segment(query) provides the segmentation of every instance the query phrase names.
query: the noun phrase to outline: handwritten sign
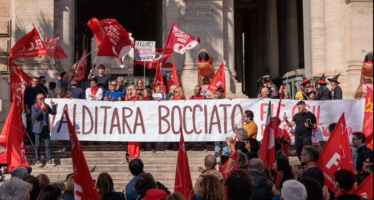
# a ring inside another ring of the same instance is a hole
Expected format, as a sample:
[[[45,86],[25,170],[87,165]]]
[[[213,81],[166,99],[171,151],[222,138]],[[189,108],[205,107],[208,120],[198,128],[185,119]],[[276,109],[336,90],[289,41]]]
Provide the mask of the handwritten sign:
[[[135,61],[141,61],[146,62],[153,61],[155,58],[155,53],[156,55],[155,48],[155,42],[153,41],[135,41]]]

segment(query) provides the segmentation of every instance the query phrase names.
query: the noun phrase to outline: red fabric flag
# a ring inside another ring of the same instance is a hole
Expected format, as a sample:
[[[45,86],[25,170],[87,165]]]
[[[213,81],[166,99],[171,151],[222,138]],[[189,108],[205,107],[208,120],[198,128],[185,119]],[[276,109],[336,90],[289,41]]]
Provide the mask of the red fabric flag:
[[[39,34],[35,27],[29,33],[18,41],[13,47],[10,51],[11,53],[9,59],[6,64],[9,66],[18,58],[30,58],[35,57],[48,56],[47,52],[42,40],[41,39]]]
[[[372,89],[368,87],[367,90],[366,96],[365,113],[364,118],[363,133],[366,135],[367,139],[367,145],[372,151],[373,149],[373,136],[372,138],[373,130],[373,91]]]
[[[15,103],[13,103],[7,119],[3,128],[0,138],[0,144],[8,150],[2,154],[0,160],[8,165],[9,172],[12,172],[15,168],[19,167],[23,167],[32,168],[27,161],[26,156],[25,149],[23,141],[22,123],[20,114],[19,109]],[[5,138],[5,144],[3,143]]]
[[[344,169],[349,170],[355,173],[355,171],[350,145],[344,112],[332,133],[320,155],[320,157],[317,162],[317,166],[321,168],[324,173],[325,179],[325,184],[331,191],[335,192],[333,178],[334,180],[334,174],[337,170]]]
[[[32,81],[32,78],[31,78],[19,67],[14,64],[13,63],[10,69],[11,69],[10,83],[11,85],[11,99],[15,98],[17,106],[20,108],[20,112],[22,113],[24,107],[23,102],[24,92],[27,86],[30,86]]]
[[[58,33],[57,37],[53,39],[49,39],[48,35],[46,33],[46,41],[43,41],[45,47],[47,52],[48,56],[53,57],[55,56],[58,40],[60,39],[60,35]]]
[[[364,199],[373,199],[373,173],[355,190],[355,192],[354,193]]]
[[[218,88],[222,87],[225,91],[224,96],[226,96],[226,87],[225,72],[224,65],[223,62],[221,66],[218,70],[210,84],[208,88],[211,92],[215,93]]]
[[[68,57],[62,48],[63,47],[57,46],[56,49],[55,55],[54,57],[58,59],[67,59]]]
[[[76,70],[75,76],[76,80],[80,81],[84,79],[86,74],[87,56],[86,58],[87,52],[87,48],[84,52],[84,54],[82,56],[83,59],[80,61],[78,66]]]
[[[70,139],[70,147],[71,151],[74,174],[74,179],[75,183],[74,185],[75,199],[90,200],[98,200],[100,199],[96,188],[91,175],[85,158],[81,147],[74,128],[69,118],[67,111],[63,111],[67,119],[68,128]]]
[[[156,70],[156,73],[154,82],[154,86],[159,85],[163,86],[162,87],[163,93],[166,94],[167,94],[165,88],[165,86],[163,76],[162,70],[160,65],[159,64]]]
[[[156,50],[156,55],[154,60],[150,62],[134,61],[134,66],[139,65],[140,65],[144,66],[144,62],[146,66],[149,69],[155,70],[160,63],[163,62],[163,69],[165,66],[164,64],[166,61],[170,56],[173,52],[173,51],[169,49],[165,52],[164,53],[164,49],[158,48]]]
[[[187,153],[183,135],[183,131],[181,130],[180,144],[179,146],[178,159],[176,168],[175,185],[174,192],[177,192],[182,193],[187,200],[193,200],[194,198],[194,193],[192,181],[190,171]]]
[[[278,125],[279,121],[279,117],[280,113],[281,103],[283,98],[284,92],[283,94],[284,87],[282,84],[281,89],[281,95],[278,106],[277,111],[276,120],[274,124],[272,125],[274,125],[273,130],[275,130],[275,138],[278,138],[282,136],[282,132],[280,131],[279,130]]]
[[[198,38],[197,40],[191,35],[186,34],[184,31],[180,30],[178,26],[173,22],[166,45],[166,49],[173,49],[173,51],[178,53],[183,54],[187,51],[193,48],[199,44],[200,43],[200,39]]]
[[[173,85],[181,86],[181,85],[179,81],[178,75],[175,63],[174,54],[173,52],[172,56],[173,62]]]
[[[101,21],[100,21],[96,18],[91,18],[87,24],[89,26],[95,36],[99,49],[103,41],[105,36],[108,23],[109,21],[109,24],[112,19],[105,19]]]
[[[265,166],[266,166],[271,170],[273,169],[273,165],[275,161],[275,137],[273,127],[272,119],[271,106],[271,102],[269,102],[269,105],[267,115],[266,125],[262,142],[261,153],[260,158],[263,162]]]
[[[237,151],[235,151],[231,156],[229,160],[223,165],[219,172],[223,175],[223,181],[225,184],[225,182],[227,178],[233,171],[238,170],[238,160]]]
[[[133,48],[134,48],[134,45],[129,36],[127,32],[116,20],[113,19],[109,20],[109,19],[105,22],[109,24],[106,32],[105,35],[104,39],[103,39],[97,55],[100,56],[106,56],[115,57],[117,62],[118,66],[123,67],[124,67],[124,65],[123,60],[128,52]]]

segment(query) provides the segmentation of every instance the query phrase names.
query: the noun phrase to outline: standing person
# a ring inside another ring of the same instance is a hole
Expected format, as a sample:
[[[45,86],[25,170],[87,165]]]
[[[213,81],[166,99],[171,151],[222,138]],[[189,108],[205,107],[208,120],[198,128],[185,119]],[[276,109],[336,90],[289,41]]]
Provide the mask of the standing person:
[[[308,177],[314,178],[322,185],[320,186],[324,186],[324,174],[322,170],[318,166],[317,168],[316,162],[318,161],[320,154],[318,150],[315,146],[309,145],[310,146],[305,146],[302,151],[301,158],[301,163],[305,165],[306,169],[303,173],[302,172],[301,178]],[[298,179],[298,175],[299,171],[297,167],[293,165],[293,173],[296,180]]]
[[[120,91],[122,92],[122,99],[125,99],[126,93],[127,95],[127,90],[124,83],[124,78],[122,77],[118,77],[117,80],[118,86],[117,84],[117,89],[115,90]]]
[[[79,81],[75,78],[74,77],[71,81],[70,87],[72,94],[72,98],[75,99],[86,99],[85,93],[83,89],[79,87],[78,88],[78,83]]]
[[[57,86],[56,82],[49,82],[48,89],[49,87],[49,93],[48,91],[49,98],[59,98],[59,95],[61,90],[58,88],[55,87]]]
[[[166,98],[166,100],[172,100],[170,99],[174,98],[174,93],[175,89],[179,86],[175,85],[171,85],[170,88],[169,92]]]
[[[184,93],[184,91],[182,87],[176,87],[174,91],[174,97],[170,100],[186,100]]]
[[[254,187],[254,192],[251,199],[272,200],[273,194],[272,196],[272,191],[273,183],[269,180],[267,178],[264,173],[265,169],[265,167],[263,163],[260,159],[254,158],[249,161],[248,171],[253,181]]]
[[[128,153],[130,157],[130,161],[131,160],[135,158],[139,158],[140,154],[140,143],[138,142],[129,142],[128,145]],[[127,87],[127,94],[125,100],[126,101],[137,101],[139,100],[139,96],[136,92],[135,87],[134,85],[131,85]]]
[[[201,90],[203,97],[204,95],[204,99],[214,99],[214,95],[209,89],[210,83],[210,79],[208,78],[204,78],[203,81],[203,86],[201,86],[202,90],[202,92]]]
[[[326,78],[324,73],[321,78],[318,83],[319,83],[320,86],[317,91],[315,100],[329,100],[331,95],[330,93],[331,93],[329,89],[326,87],[327,83],[325,80]]]
[[[141,159],[133,159],[129,164],[129,170],[133,177],[128,183],[126,186],[126,199],[129,200],[136,200],[138,196],[136,191],[134,190],[133,186],[136,180],[140,174],[144,173],[144,165]]]
[[[134,85],[129,85],[127,88],[127,93],[125,99],[125,101],[135,101],[139,100],[139,95],[137,93]]]
[[[114,189],[113,179],[112,178],[109,174],[104,172],[104,173],[99,174],[99,175],[96,181],[96,187],[100,196],[101,200],[125,200],[124,194],[121,192],[115,192]]]
[[[302,82],[300,85],[299,91],[296,93],[295,98],[295,99],[300,101],[303,100],[304,100],[304,95],[303,94],[304,86]]]
[[[163,92],[162,89],[162,85],[160,84],[156,84],[154,88],[154,92],[152,96],[154,100],[159,101],[161,101],[166,100],[166,96]]]
[[[117,85],[117,81],[111,81],[110,84],[109,89],[110,90],[106,91],[104,101],[122,101],[122,93],[121,91],[117,91],[116,89],[118,84]]]
[[[148,89],[144,89],[143,94],[143,101],[153,101],[152,92],[151,94],[151,89],[147,88]],[[150,142],[152,152],[155,153],[156,153],[156,151],[155,142]],[[148,143],[144,142],[142,143],[141,144],[141,151],[145,151],[146,149],[146,144]]]
[[[215,98],[213,99],[226,99],[224,96],[225,90],[221,87],[219,87],[216,91],[216,93],[214,95]]]
[[[366,137],[363,133],[359,132],[357,132],[353,134],[352,143],[353,147],[357,148],[356,149],[356,153],[354,157],[354,165],[357,172],[357,173],[361,173],[363,167],[363,163],[367,160],[367,158],[373,157],[373,153],[366,145]]]
[[[284,119],[289,127],[291,128],[296,125],[295,145],[298,157],[300,159],[301,152],[304,146],[311,145],[312,145],[312,131],[317,128],[316,120],[316,116],[312,113],[306,110],[306,105],[304,101],[299,101],[297,104],[298,109],[298,113],[294,115],[294,116],[291,122],[289,122],[287,116],[284,116]]]
[[[246,172],[240,170],[236,170],[229,175],[224,185],[227,191],[227,200],[247,200],[251,199],[255,200],[254,198],[250,198],[254,195],[254,189],[255,191],[254,185],[254,181],[252,177]]]
[[[340,72],[339,74],[333,77],[332,79],[328,79],[330,83],[332,88],[331,91],[331,99],[334,100],[339,100],[343,99],[343,95],[341,87],[339,86],[340,82],[339,83],[338,79],[340,75]]]
[[[47,165],[53,166],[57,166],[56,165],[52,159],[51,147],[50,136],[50,132],[49,115],[56,115],[56,106],[54,102],[52,101],[50,102],[52,106],[52,107],[49,106],[44,103],[45,98],[43,94],[41,93],[37,95],[37,100],[36,104],[32,107],[32,113],[34,120],[33,128],[33,132],[35,135],[35,159],[36,161],[35,166],[40,167],[44,165],[40,162],[40,144],[43,138],[44,139],[47,159]]]
[[[31,109],[35,102],[38,94],[41,93],[39,88],[38,87],[39,81],[37,77],[33,77],[32,80],[31,86],[26,87],[24,95],[24,104],[27,120],[27,131],[33,143],[35,143],[35,139],[34,134],[32,131],[33,130],[32,125],[33,127],[32,120],[32,116]]]
[[[349,170],[341,169],[334,173],[334,188],[336,192],[337,196],[336,199],[339,200],[361,200],[361,197],[355,194],[354,194],[352,190],[355,182],[355,174]]]
[[[67,88],[62,88],[60,94],[59,93],[59,98],[64,99],[72,99],[71,94],[71,89]]]
[[[205,98],[203,97],[205,96],[201,95],[202,87],[198,85],[196,87],[195,85],[194,94],[194,95],[190,97],[189,101],[190,100],[201,100]]]
[[[261,90],[261,95],[260,99],[262,100],[265,99],[269,99],[269,88],[265,87],[264,86]]]
[[[107,90],[108,90],[109,82],[111,79],[110,77],[105,75],[105,65],[101,64],[98,66],[98,70],[99,74],[98,76],[93,76],[93,69],[91,69],[89,75],[88,74],[88,79],[89,81],[93,78],[95,77],[98,81],[98,86],[103,89],[104,95]]]
[[[283,173],[283,177],[281,181],[281,185],[280,188],[282,188],[283,182],[287,181],[288,180],[294,180],[294,178],[292,172],[292,167],[291,167],[288,159],[277,158],[273,165],[273,168],[274,172],[281,172]],[[277,181],[277,177],[275,174],[273,181],[274,185]],[[322,190],[321,191],[322,193]]]
[[[194,96],[191,96],[189,100],[200,100],[204,99],[204,96],[202,95],[201,94],[202,87],[198,85],[196,86],[195,87],[194,92]],[[191,142],[190,145],[190,151],[194,150],[195,142]],[[203,150],[206,152],[207,152],[206,143],[204,142],[203,141],[202,146]]]
[[[222,87],[221,87],[217,89],[215,95],[214,93],[215,99],[225,99],[224,95],[225,91]],[[220,157],[220,148],[221,150],[220,146],[221,146],[220,144],[221,142],[216,142],[214,143],[215,145],[215,155],[216,157]],[[224,155],[229,156],[230,156],[227,142],[222,142],[222,147],[223,149]]]
[[[86,93],[86,99],[89,100],[101,101],[103,97],[103,91],[102,89],[98,87],[98,82],[96,78],[92,78],[90,82],[91,87],[87,89],[86,90],[85,95]]]
[[[46,82],[46,77],[44,76],[40,76],[39,78],[39,82],[38,87],[40,88],[40,92],[46,96],[46,98],[48,94],[48,90],[45,86]]]
[[[246,110],[243,115],[243,128],[247,131],[249,139],[250,138],[257,139],[258,127],[256,123],[254,121],[254,113],[250,110]],[[236,126],[234,126],[234,132],[239,128]]]
[[[309,100],[314,100],[316,95],[315,96],[316,91],[314,86],[311,86],[310,80],[304,77],[303,84],[304,89],[303,94],[303,98]]]
[[[288,145],[292,144],[291,143],[291,139],[287,131],[283,129],[279,128],[278,129],[278,135],[281,137],[276,138],[282,146],[282,150],[289,159],[289,150]],[[272,120],[273,124],[275,123],[276,119],[276,117],[273,117]],[[278,123],[278,127],[281,125],[281,120],[279,119]]]
[[[224,191],[225,191],[222,184],[222,180],[219,180],[215,175],[211,175],[207,174],[209,175],[204,176],[200,182],[199,183],[199,191],[195,191],[195,193],[201,197],[201,199],[208,200],[226,200],[225,194]]]
[[[218,172],[216,168],[217,164],[216,157],[210,154],[206,156],[204,160],[205,169],[204,169],[201,167],[199,167],[199,173],[201,170],[201,173],[197,179],[195,185],[194,184],[194,189],[195,193],[199,193],[201,188],[200,184],[205,177],[205,176],[212,175],[217,177],[219,181],[217,182],[222,182],[223,180],[223,178],[222,173]]]

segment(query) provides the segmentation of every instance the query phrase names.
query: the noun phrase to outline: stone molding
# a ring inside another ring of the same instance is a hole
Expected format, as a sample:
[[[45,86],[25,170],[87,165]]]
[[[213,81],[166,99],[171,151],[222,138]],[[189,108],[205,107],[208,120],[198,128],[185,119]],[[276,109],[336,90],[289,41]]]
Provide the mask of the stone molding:
[[[350,4],[352,2],[373,2],[373,0],[345,0],[346,5],[347,4]]]

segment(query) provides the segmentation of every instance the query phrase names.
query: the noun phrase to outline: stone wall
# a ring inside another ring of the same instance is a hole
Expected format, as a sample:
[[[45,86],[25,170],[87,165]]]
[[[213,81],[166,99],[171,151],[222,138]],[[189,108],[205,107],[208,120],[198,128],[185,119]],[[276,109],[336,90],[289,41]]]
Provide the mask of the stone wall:
[[[0,0],[0,74],[7,74],[8,72],[8,68],[5,64],[8,58],[10,49],[11,41],[10,43],[11,29],[11,25],[10,27],[11,21],[11,0]]]

